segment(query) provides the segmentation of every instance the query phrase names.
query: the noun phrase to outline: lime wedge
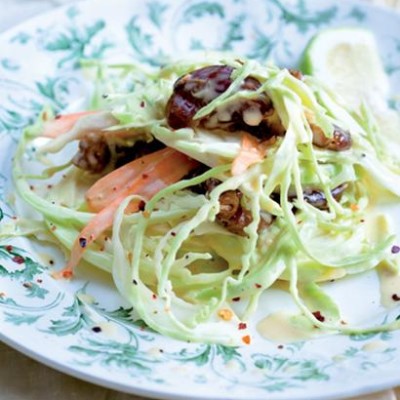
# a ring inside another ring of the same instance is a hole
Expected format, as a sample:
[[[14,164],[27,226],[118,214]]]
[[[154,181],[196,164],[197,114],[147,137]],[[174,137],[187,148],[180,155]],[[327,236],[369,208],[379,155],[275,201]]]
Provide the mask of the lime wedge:
[[[374,35],[367,30],[356,28],[333,28],[325,30],[318,34],[312,39],[304,52],[301,67],[304,73],[315,76],[335,89],[335,91],[343,97],[350,107],[357,109],[363,100],[373,107],[379,102],[388,98],[390,85],[381,60],[377,44]]]

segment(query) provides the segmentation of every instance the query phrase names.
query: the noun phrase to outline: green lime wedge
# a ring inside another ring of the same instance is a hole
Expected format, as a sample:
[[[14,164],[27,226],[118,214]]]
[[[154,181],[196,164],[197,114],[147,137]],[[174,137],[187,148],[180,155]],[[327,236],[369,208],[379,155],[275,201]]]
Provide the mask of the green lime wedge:
[[[322,31],[311,40],[304,53],[301,64],[301,68],[304,73],[315,76],[332,87],[343,97],[350,107],[357,109],[361,101],[365,101],[372,106],[377,102],[387,98],[389,93],[389,82],[380,57],[377,43],[373,34],[367,30],[356,28],[333,28]]]

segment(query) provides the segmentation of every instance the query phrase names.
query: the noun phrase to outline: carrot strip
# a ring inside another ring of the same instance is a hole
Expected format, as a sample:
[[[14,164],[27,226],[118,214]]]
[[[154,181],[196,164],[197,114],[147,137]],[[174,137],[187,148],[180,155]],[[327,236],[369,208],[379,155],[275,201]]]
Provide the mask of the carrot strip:
[[[263,160],[265,156],[266,152],[265,146],[261,143],[253,136],[245,133],[242,137],[240,150],[236,158],[234,159],[231,170],[232,175],[238,175],[246,171],[248,167],[254,164]]]
[[[128,186],[133,184],[138,177],[153,163],[161,160],[166,157],[171,157],[176,152],[169,148],[165,148],[132,161],[124,165],[101,178],[90,188],[85,195],[89,210],[93,212],[98,212],[109,204],[120,195],[122,191],[126,190]]]
[[[164,156],[148,164],[146,168],[124,188],[120,190],[117,196],[113,196],[113,200],[109,201],[107,206],[103,208],[98,213],[79,234],[73,245],[70,258],[65,268],[54,275],[56,277],[71,278],[74,270],[78,264],[86,248],[98,238],[101,234],[112,226],[115,213],[123,200],[128,196],[134,194],[140,195],[148,200],[162,189],[179,180],[191,170],[198,166],[198,162],[172,149],[164,149]],[[140,201],[133,201],[129,207],[129,212],[137,212],[140,208]]]
[[[60,135],[65,133],[72,129],[76,123],[80,118],[91,114],[98,113],[98,111],[85,111],[81,112],[73,113],[69,114],[59,115],[55,118],[51,120],[45,121],[42,136],[49,138],[55,138]]]

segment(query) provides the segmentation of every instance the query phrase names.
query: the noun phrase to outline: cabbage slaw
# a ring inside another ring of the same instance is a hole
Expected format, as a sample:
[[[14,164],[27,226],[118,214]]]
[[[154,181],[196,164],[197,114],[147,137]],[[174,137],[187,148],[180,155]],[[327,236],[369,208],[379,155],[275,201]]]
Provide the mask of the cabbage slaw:
[[[130,193],[120,204],[113,218],[113,226],[86,248],[82,255],[84,261],[112,273],[117,288],[134,308],[137,315],[158,332],[182,340],[238,345],[251,343],[251,316],[260,304],[261,294],[279,280],[289,281],[288,289],[303,315],[322,331],[350,333],[398,329],[399,321],[371,327],[343,326],[340,308],[323,290],[323,282],[376,268],[399,270],[398,261],[391,251],[395,238],[383,216],[371,212],[372,206],[384,200],[377,187],[397,198],[400,194],[400,164],[390,152],[390,147],[365,106],[360,110],[348,110],[338,95],[313,77],[295,78],[288,70],[226,55],[215,55],[203,61],[178,61],[159,70],[145,71],[135,65],[86,64],[86,71],[96,74],[96,84],[89,109],[109,113],[116,122],[102,131],[119,143],[133,143],[139,139],[150,141],[154,139],[208,166],[207,172],[193,178],[180,179],[148,198]],[[41,215],[42,221],[33,222],[22,218],[2,228],[2,235],[34,235],[60,245],[68,256],[81,231],[95,216],[87,207],[85,193],[100,177],[80,172],[65,157],[69,145],[79,139],[70,130],[41,144],[47,122],[52,120],[51,111],[45,110],[35,125],[26,128],[15,155],[13,174],[18,195]],[[230,88],[199,111],[194,118],[202,118],[236,99],[251,99],[263,92],[269,96],[286,130],[286,134],[268,146],[264,160],[248,166],[241,174],[232,174],[232,165],[240,154],[241,136],[236,132],[217,132],[187,128],[173,130],[167,124],[164,111],[177,77],[211,63],[231,65],[235,70]],[[214,222],[221,207],[219,197],[228,190],[241,190],[244,204],[253,217],[243,236],[235,235]],[[344,152],[331,151],[313,146],[310,116],[328,138],[332,136],[334,125],[352,132],[352,148]],[[326,198],[328,210],[320,210],[304,200],[304,192],[308,187],[319,188]],[[193,193],[189,188],[214,177],[222,182],[207,195]],[[36,162],[42,165],[37,175],[26,175],[27,155],[32,146],[38,149]],[[236,90],[247,75],[255,78],[262,84],[255,92]],[[135,213],[125,212],[133,200],[145,201],[145,208]],[[343,184],[348,186],[339,201],[332,194],[332,189]],[[273,222],[260,230],[263,212],[273,216]],[[42,181],[44,190],[37,190],[36,183]],[[372,235],[370,225],[379,231]]]

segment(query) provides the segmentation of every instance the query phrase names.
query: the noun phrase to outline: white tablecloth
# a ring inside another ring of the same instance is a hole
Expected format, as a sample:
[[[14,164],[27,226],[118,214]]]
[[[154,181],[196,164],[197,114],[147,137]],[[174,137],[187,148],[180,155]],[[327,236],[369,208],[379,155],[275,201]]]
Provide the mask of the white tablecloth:
[[[0,344],[0,400],[86,400],[90,399],[101,400],[143,400],[143,398],[125,394],[99,387],[79,380],[53,370],[38,363],[21,354],[1,343]],[[63,4],[70,3],[77,0],[0,0],[1,13],[0,18],[0,32],[32,16]],[[371,395],[358,398],[356,400],[400,400],[400,387],[395,390],[389,390]],[[400,9],[400,0],[365,0],[375,3],[385,3],[392,7]]]

